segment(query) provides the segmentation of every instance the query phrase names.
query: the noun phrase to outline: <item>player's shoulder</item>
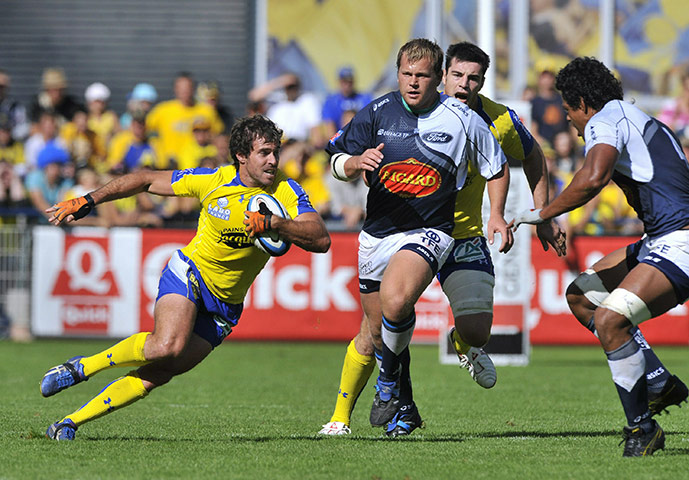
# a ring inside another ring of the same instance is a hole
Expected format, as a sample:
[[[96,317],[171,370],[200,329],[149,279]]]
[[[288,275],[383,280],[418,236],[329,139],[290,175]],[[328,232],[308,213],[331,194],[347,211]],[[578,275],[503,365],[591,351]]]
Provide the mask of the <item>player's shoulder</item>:
[[[402,107],[401,95],[397,91],[393,91],[373,99],[364,109],[377,114],[382,115],[389,112],[391,110],[396,110]]]
[[[480,121],[480,116],[464,103],[457,99],[449,96],[444,93],[440,93],[439,103],[435,110],[435,112],[448,120],[455,119],[459,119],[464,124],[468,125],[474,122]]]
[[[278,169],[275,180],[271,186],[265,189],[266,192],[274,196],[286,205],[297,201],[301,197],[306,195],[304,188],[295,180],[282,171]]]
[[[496,101],[486,96],[479,94],[478,96],[481,109],[486,112],[487,115],[492,118],[501,116],[502,115],[508,114],[511,109],[506,105]]]

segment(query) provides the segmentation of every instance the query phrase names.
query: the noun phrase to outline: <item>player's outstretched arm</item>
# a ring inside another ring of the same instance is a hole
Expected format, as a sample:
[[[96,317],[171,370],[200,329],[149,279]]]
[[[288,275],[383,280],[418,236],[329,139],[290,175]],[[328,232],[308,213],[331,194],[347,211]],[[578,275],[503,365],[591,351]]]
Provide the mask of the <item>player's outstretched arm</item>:
[[[499,233],[501,237],[501,244],[499,248],[499,252],[506,253],[510,250],[514,242],[513,234],[506,222],[504,218],[504,211],[509,184],[509,169],[505,163],[501,172],[487,180],[487,188],[490,204],[490,216],[486,228],[486,233],[489,243],[493,245],[495,233]]]
[[[543,208],[522,212],[509,224],[515,230],[521,223],[536,224],[541,224],[557,216],[575,209],[587,203],[596,196],[610,181],[618,155],[617,150],[613,146],[605,144],[597,144],[587,154],[582,168],[576,172],[570,184],[553,201]]]
[[[535,209],[541,209],[549,203],[549,196],[548,173],[544,154],[539,144],[534,140],[533,147],[522,163],[523,169],[532,192]],[[566,255],[566,239],[565,234],[556,221],[552,220],[538,225],[536,229],[537,235],[545,252],[551,244],[558,256],[562,256]]]
[[[89,214],[97,204],[103,203],[117,199],[132,196],[142,192],[147,192],[159,195],[173,196],[174,192],[171,185],[172,171],[155,171],[141,170],[114,179],[100,188],[81,197],[60,202],[45,210],[50,215],[48,219],[51,224],[58,225],[75,221]]]

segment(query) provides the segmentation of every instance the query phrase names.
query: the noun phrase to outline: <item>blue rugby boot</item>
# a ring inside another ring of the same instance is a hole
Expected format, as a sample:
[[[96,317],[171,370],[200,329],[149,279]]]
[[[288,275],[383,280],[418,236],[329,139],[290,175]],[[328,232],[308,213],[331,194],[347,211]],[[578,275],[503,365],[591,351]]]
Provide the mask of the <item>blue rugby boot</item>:
[[[78,427],[74,424],[72,420],[67,418],[62,421],[54,423],[47,429],[46,433],[46,437],[51,439],[60,441],[65,440],[74,440],[76,431]]]
[[[60,365],[51,368],[44,376],[41,382],[40,387],[41,394],[45,397],[51,396],[67,388],[83,381],[89,380],[84,373],[83,366],[79,360],[84,356],[77,356]]]
[[[395,438],[399,436],[406,436],[418,428],[424,428],[425,424],[421,418],[415,403],[400,408],[399,410],[388,424],[386,430],[386,435],[392,438]]]
[[[399,407],[399,388],[396,382],[388,382],[382,381],[379,376],[375,386],[376,392],[370,414],[370,424],[375,427],[384,426],[393,418]]]

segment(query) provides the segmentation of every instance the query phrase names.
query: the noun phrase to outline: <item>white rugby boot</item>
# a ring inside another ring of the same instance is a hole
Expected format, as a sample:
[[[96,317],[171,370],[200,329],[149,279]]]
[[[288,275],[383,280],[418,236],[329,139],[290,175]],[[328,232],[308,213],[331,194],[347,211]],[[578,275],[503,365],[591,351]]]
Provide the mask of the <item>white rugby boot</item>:
[[[491,388],[496,384],[497,378],[497,373],[494,365],[488,354],[481,348],[473,347],[465,354],[459,353],[454,337],[455,328],[453,327],[449,334],[450,342],[454,347],[460,363],[460,366],[468,370],[474,380],[481,386],[486,389]]]
[[[351,433],[351,428],[344,423],[336,421],[332,421],[322,426],[324,427],[317,433],[324,435],[329,435],[333,436],[342,435],[346,435]]]

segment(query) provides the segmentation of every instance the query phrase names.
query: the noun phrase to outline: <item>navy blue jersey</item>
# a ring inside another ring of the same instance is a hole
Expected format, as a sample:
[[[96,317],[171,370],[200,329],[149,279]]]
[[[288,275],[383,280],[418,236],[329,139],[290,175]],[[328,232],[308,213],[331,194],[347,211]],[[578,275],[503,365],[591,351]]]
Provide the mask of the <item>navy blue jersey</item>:
[[[645,231],[649,236],[659,236],[679,229],[689,224],[689,165],[678,140],[667,126],[646,114],[637,107],[623,101],[615,100],[609,102],[587,122],[584,133],[587,151],[597,144],[607,144],[616,148],[619,155],[612,178],[622,189],[629,203],[643,223]]]
[[[456,193],[463,185],[466,178],[468,163],[472,162],[484,178],[491,178],[500,172],[506,160],[500,147],[484,121],[474,112],[457,99],[441,94],[439,103],[429,112],[417,116],[407,109],[399,92],[392,92],[377,99],[356,114],[353,120],[332,138],[327,148],[328,154],[344,153],[356,156],[383,143],[383,160],[376,170],[365,173],[369,186],[366,215],[363,230],[378,239],[394,233],[425,227],[438,229],[448,234],[452,234]]]

